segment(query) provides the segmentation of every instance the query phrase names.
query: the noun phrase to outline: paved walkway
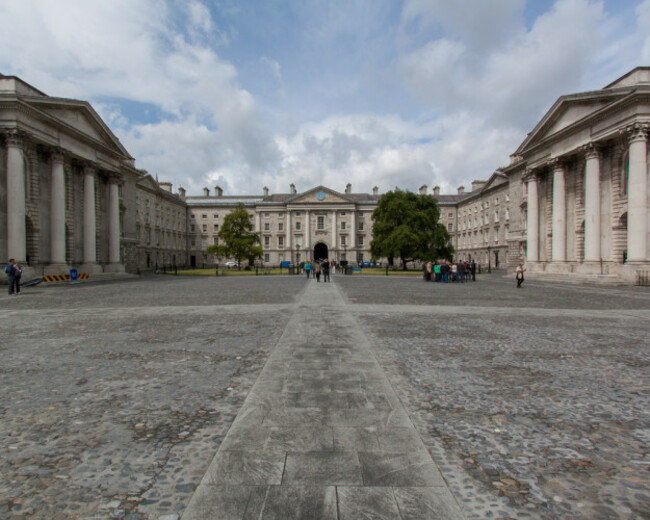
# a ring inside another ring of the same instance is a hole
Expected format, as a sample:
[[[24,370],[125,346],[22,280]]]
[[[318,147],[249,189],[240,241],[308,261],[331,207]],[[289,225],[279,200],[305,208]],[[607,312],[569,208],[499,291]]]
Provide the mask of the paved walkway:
[[[463,519],[460,509],[374,356],[369,343],[354,315],[346,311],[346,304],[335,283],[309,283],[299,298],[292,317],[182,517],[183,520],[230,519],[394,519]]]

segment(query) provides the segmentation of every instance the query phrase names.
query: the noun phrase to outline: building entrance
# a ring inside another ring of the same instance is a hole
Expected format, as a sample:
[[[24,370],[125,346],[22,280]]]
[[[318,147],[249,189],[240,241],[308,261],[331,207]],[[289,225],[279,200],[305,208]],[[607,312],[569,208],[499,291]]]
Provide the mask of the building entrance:
[[[318,261],[323,259],[328,258],[328,248],[326,244],[322,243],[319,243],[315,245],[314,249],[314,253],[313,255],[314,261]]]

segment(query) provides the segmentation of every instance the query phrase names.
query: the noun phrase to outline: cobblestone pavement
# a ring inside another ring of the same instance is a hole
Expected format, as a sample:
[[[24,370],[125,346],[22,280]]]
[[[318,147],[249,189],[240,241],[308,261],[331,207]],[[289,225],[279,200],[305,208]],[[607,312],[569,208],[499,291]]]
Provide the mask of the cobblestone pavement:
[[[530,280],[518,291],[512,279],[485,275],[474,284],[426,284],[416,277],[334,276],[347,298],[346,309],[361,325],[378,360],[468,518],[647,519],[650,508],[650,432],[649,371],[650,293],[647,289],[571,286]],[[189,278],[160,276],[128,282],[29,288],[19,297],[0,296],[3,321],[0,333],[0,519],[38,518],[42,519],[111,518],[176,520],[183,512],[246,397],[283,332],[307,281],[302,277]]]
[[[484,277],[475,284],[435,284],[413,279],[375,281],[352,277],[339,280],[352,302],[359,302],[359,318],[393,386],[409,410],[411,417],[468,518],[619,519],[650,519],[650,376],[649,371],[650,291],[638,288],[604,288],[533,283],[518,291],[510,279]],[[419,307],[400,307],[410,301]],[[501,308],[485,308],[488,302]]]

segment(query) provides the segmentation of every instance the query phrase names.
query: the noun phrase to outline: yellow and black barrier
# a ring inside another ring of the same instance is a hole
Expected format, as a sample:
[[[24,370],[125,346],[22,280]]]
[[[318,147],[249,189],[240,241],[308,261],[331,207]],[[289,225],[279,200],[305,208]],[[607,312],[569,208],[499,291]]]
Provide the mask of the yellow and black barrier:
[[[43,282],[55,282],[70,281],[70,274],[62,274],[60,275],[43,275]],[[89,276],[88,273],[78,273],[78,279],[83,280],[88,279]]]

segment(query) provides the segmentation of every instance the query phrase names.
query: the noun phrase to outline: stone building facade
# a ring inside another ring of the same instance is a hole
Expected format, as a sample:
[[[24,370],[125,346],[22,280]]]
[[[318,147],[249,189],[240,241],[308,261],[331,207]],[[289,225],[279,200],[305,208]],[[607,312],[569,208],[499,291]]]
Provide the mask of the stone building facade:
[[[172,185],[168,182],[157,182],[150,175],[143,171],[136,184],[136,223],[137,255],[135,261],[135,270],[150,269],[154,270],[162,267],[185,265],[187,261],[188,235],[188,229],[187,206],[180,196],[172,193]]]
[[[225,216],[240,203],[250,212],[254,231],[260,234],[260,243],[264,252],[263,260],[266,264],[275,265],[288,261],[293,263],[322,258],[337,262],[347,260],[356,263],[370,260],[370,242],[372,238],[372,223],[371,216],[379,198],[378,189],[374,189],[373,194],[353,193],[349,184],[343,194],[320,185],[300,194],[292,183],[289,193],[270,194],[265,187],[261,195],[241,196],[228,196],[217,186],[212,197],[208,188],[204,188],[204,196],[186,196],[183,190],[180,194],[188,207],[189,265],[213,265],[216,260],[205,255],[205,248],[218,242],[217,234]]]
[[[16,77],[0,75],[0,257],[14,258],[23,264],[25,276],[65,273],[72,265],[88,273],[125,271],[124,258],[131,256],[136,245],[135,228],[135,184],[140,175],[134,166],[134,160],[90,105],[83,101],[50,97]]]
[[[203,196],[187,196],[181,187],[175,195],[169,183],[158,182],[136,167],[134,160],[88,102],[48,96],[18,78],[0,75],[0,257],[15,258],[25,265],[26,276],[65,273],[73,265],[88,273],[134,271],[169,265],[214,265],[215,259],[205,256],[206,247],[215,243],[223,218],[241,202],[249,212],[264,252],[264,262],[273,265],[326,257],[334,261],[371,261],[372,215],[380,196],[376,187],[372,193],[353,193],[349,184],[343,193],[321,186],[299,193],[292,184],[288,193],[239,196],[226,196],[218,186],[212,196],[206,187]],[[449,232],[458,259],[473,259],[485,266],[511,268],[524,261],[531,273],[608,275],[631,281],[639,270],[650,270],[650,207],[648,137],[650,125],[650,67],[638,67],[601,90],[561,96],[510,158],[510,164],[496,170],[488,180],[472,182],[471,192],[460,187],[455,195],[441,194],[437,187],[432,190],[441,208],[441,221]]]

